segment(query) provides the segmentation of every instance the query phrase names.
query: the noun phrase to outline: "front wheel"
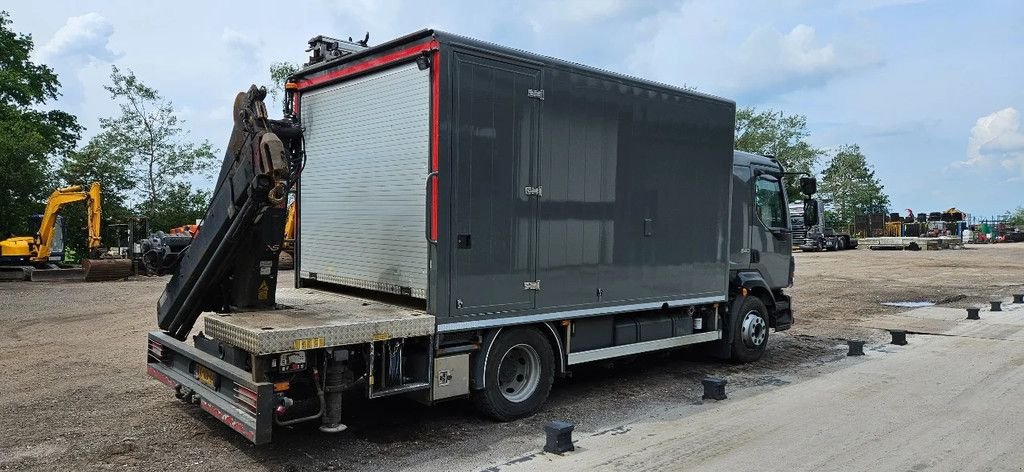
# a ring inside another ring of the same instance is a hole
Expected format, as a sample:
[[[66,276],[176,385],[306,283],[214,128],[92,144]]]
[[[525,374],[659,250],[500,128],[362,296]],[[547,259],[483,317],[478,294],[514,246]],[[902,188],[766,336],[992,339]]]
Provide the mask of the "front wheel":
[[[755,296],[746,296],[739,305],[738,311],[734,313],[732,328],[731,357],[734,362],[747,363],[759,360],[765,352],[767,346],[769,331],[767,310],[763,302]]]
[[[471,396],[478,410],[482,413],[500,421],[509,421],[536,413],[546,400],[554,380],[554,356],[551,346],[538,330],[531,328],[515,328],[502,331],[487,352],[484,368],[484,388],[473,391]]]

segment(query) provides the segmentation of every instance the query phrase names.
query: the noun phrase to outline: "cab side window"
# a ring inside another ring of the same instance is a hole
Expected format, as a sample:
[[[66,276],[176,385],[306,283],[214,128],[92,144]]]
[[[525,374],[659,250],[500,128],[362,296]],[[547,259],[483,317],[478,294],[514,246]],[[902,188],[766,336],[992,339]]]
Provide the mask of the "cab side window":
[[[772,176],[762,175],[757,178],[755,186],[755,205],[756,213],[764,225],[770,228],[787,228],[788,226],[785,216],[785,204],[780,180]]]

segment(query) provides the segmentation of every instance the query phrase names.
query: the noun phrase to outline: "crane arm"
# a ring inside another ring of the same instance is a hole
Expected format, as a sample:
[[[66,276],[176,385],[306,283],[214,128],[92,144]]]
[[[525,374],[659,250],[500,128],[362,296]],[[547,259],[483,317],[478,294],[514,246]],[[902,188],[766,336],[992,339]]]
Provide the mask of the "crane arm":
[[[296,123],[267,119],[264,101],[266,89],[251,86],[249,91],[237,94],[234,109],[235,125],[231,134],[219,176],[201,228],[183,255],[157,304],[157,320],[160,327],[175,338],[185,340],[202,311],[231,311],[274,307],[277,281],[277,262],[282,243],[287,212],[286,197],[301,170],[304,154],[302,150],[302,130]]]
[[[88,226],[88,249],[92,252],[100,248],[102,243],[101,236],[101,219],[102,215],[101,194],[101,188],[99,182],[94,182],[90,185],[88,203],[88,214],[87,218]]]
[[[71,186],[55,190],[48,199],[47,203],[35,241],[36,249],[35,253],[32,257],[32,261],[41,262],[48,261],[51,251],[57,215],[64,206],[81,201],[88,201],[88,207],[89,249],[99,248],[100,242],[100,187],[99,183],[94,182],[86,192],[81,185]]]

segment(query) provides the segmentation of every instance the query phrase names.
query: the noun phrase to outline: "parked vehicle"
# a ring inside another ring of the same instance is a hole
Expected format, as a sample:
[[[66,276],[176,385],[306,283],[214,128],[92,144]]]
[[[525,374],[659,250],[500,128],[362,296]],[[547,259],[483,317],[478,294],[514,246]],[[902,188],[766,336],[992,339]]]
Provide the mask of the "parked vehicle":
[[[127,277],[131,271],[130,262],[108,258],[100,235],[101,223],[101,185],[94,181],[88,188],[78,185],[55,189],[49,197],[43,214],[39,218],[39,229],[34,236],[15,236],[0,241],[0,279],[21,280],[32,280],[68,278],[72,279],[83,278],[87,281],[97,281],[114,280]],[[64,255],[63,222],[59,214],[64,207],[79,202],[85,203],[87,210],[86,226],[88,230],[87,257],[83,257],[81,269],[69,270],[59,265]]]
[[[816,214],[809,220],[811,224],[806,224],[804,216],[805,212],[804,205],[800,203],[790,204],[789,208],[793,237],[793,245],[806,252],[854,249],[858,246],[858,240],[847,233],[838,231],[828,226],[824,218],[824,208],[821,200],[815,200]]]
[[[776,160],[733,150],[736,105],[731,101],[432,30],[424,30],[374,47],[319,36],[310,41],[311,61],[287,81],[285,120],[268,120],[263,102],[266,92],[253,86],[235,100],[235,126],[203,228],[184,254],[157,307],[160,330],[149,333],[148,373],[258,445],[270,441],[274,427],[314,421],[326,432],[342,431],[342,392],[356,390],[370,399],[401,394],[428,403],[469,396],[482,413],[501,421],[533,414],[544,404],[554,380],[578,364],[701,343],[739,362],[756,361],[765,352],[770,329],[788,330],[793,320],[789,295],[794,269],[784,170]],[[285,198],[296,185],[295,288],[277,288],[277,264],[288,211]],[[201,312],[208,312],[202,331],[186,343]]]

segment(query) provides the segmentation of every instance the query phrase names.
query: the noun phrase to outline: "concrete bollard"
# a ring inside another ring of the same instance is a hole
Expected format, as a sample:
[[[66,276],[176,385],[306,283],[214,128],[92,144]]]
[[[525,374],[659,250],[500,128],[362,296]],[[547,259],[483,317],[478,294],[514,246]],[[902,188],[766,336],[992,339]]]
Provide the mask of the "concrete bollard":
[[[708,376],[703,379],[702,382],[704,389],[703,399],[723,400],[727,398],[725,387],[727,383],[727,380]]]
[[[864,356],[863,346],[864,348],[865,341],[857,340],[848,340],[848,356]]]
[[[890,330],[890,335],[891,333],[892,339],[891,344],[896,345],[906,345],[907,341],[906,337],[907,333],[905,330]]]
[[[1001,301],[991,301],[991,307],[990,311],[994,312],[998,312],[1002,311],[1001,306]]]
[[[1012,295],[1013,299],[1013,303],[1016,304],[1020,304],[1024,303],[1024,294],[1014,294]]]
[[[972,307],[974,308],[967,308],[967,319],[970,320],[979,320],[980,318],[979,314],[980,312],[980,308]]]
[[[544,428],[546,436],[546,442],[543,450],[546,452],[560,454],[574,450],[571,434],[574,429],[574,424],[567,421],[552,421],[545,424]]]

